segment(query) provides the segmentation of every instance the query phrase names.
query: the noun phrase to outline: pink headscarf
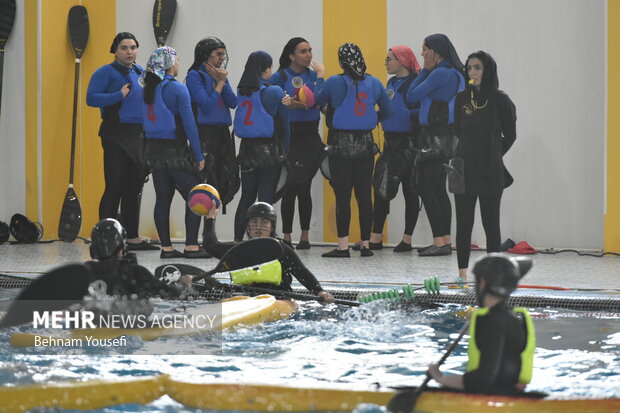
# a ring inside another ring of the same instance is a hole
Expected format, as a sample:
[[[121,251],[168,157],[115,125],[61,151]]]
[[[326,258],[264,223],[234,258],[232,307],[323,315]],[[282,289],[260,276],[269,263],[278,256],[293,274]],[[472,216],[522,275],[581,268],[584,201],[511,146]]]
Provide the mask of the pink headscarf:
[[[399,62],[404,66],[411,72],[417,74],[420,72],[421,68],[413,51],[407,46],[394,46],[390,48],[393,53]]]

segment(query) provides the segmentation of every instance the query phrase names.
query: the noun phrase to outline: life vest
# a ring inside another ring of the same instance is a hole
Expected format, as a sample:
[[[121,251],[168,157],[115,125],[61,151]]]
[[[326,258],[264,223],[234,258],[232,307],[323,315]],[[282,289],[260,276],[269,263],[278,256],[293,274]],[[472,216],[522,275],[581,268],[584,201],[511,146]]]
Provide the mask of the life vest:
[[[154,103],[150,104],[142,103],[143,125],[146,138],[171,139],[175,139],[177,126],[174,113],[168,108],[163,98],[163,88],[170,83],[171,79],[167,77],[156,87]]]
[[[221,94],[220,94],[215,104],[210,106],[206,111],[202,106],[197,106],[197,124],[220,125],[231,125],[232,121],[230,111],[224,102]],[[197,71],[205,85],[200,85],[207,90],[212,90],[215,94],[214,87],[205,86],[210,83],[212,84],[216,81],[208,74],[201,69]],[[228,83],[224,86],[227,87]]]
[[[334,128],[340,130],[371,130],[376,127],[378,118],[375,109],[375,105],[376,101],[373,95],[373,90],[372,86],[373,80],[372,76],[366,75],[364,79],[356,82],[357,86],[350,76],[344,75],[342,77],[346,84],[347,89],[347,93],[342,103],[335,108],[332,123]]]
[[[522,315],[525,323],[527,336],[525,348],[521,353],[521,369],[519,375],[519,384],[528,384],[532,378],[534,353],[536,346],[535,332],[533,322],[531,317],[525,308],[515,307],[513,311]],[[480,351],[476,343],[476,322],[478,317],[486,315],[491,308],[482,308],[472,312],[470,318],[468,356],[467,372],[475,370],[479,367],[480,359]]]
[[[411,132],[412,129],[411,114],[410,110],[406,103],[405,98],[408,88],[411,83],[411,77],[404,78],[402,83],[396,81],[402,80],[394,76],[388,81],[386,91],[391,102],[392,108],[391,114],[389,118],[382,120],[382,127],[385,132]],[[399,83],[399,86],[395,86],[395,83]],[[401,86],[407,86],[404,88]],[[402,88],[402,92],[399,90]]]
[[[259,90],[254,92],[249,96],[244,96],[238,93],[238,106],[235,113],[234,124],[235,134],[240,138],[272,138],[275,128],[274,123],[274,119],[264,108],[261,98],[261,91],[266,87],[262,85]]]
[[[288,95],[292,97],[296,96],[296,92],[305,85],[315,93],[316,81],[317,77],[316,72],[310,70],[306,70],[301,74],[294,73],[290,67],[283,70],[286,78],[283,83],[283,88]],[[304,110],[293,110],[289,109],[289,122],[303,122],[316,121],[320,119],[320,113],[318,108],[315,107]]]
[[[276,259],[265,263],[241,269],[231,271],[230,275],[232,283],[238,285],[244,285],[258,283],[263,283],[272,284],[278,286],[282,283],[282,267],[280,261]]]
[[[454,107],[456,95],[465,88],[464,78],[459,71],[452,67],[442,67],[434,70],[450,70],[458,79],[458,85],[451,99],[447,103],[448,116],[447,123],[450,125],[454,123]],[[428,95],[421,99],[420,104],[419,120],[421,125],[429,126],[429,115],[433,101],[434,100]]]

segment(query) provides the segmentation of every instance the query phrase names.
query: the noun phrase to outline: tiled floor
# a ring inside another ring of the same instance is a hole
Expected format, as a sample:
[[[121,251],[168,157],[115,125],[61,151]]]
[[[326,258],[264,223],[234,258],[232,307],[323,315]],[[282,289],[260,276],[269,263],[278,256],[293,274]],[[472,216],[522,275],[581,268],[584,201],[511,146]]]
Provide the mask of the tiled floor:
[[[362,258],[357,251],[351,251],[351,258],[322,258],[320,254],[333,248],[333,246],[315,246],[308,250],[303,250],[298,252],[302,260],[323,284],[383,284],[387,285],[418,284],[428,277],[439,277],[442,282],[452,281],[457,275],[456,253],[442,257],[419,257],[416,252],[394,253],[391,247],[375,252],[375,256]],[[534,269],[522,280],[524,284],[568,287],[575,288],[620,289],[620,257],[608,256],[600,258],[578,255],[572,252],[553,255],[538,254],[531,256],[534,261]],[[25,245],[0,244],[0,273],[35,273],[44,272],[63,263],[84,261],[89,259],[88,245],[79,239],[71,243],[56,242]],[[152,270],[158,266],[168,262],[159,258],[159,251],[137,252],[140,264]],[[200,267],[206,270],[213,268],[217,262],[214,258],[194,260],[173,260]],[[472,252],[471,262],[485,252]],[[177,245],[177,249],[182,249],[183,245]]]

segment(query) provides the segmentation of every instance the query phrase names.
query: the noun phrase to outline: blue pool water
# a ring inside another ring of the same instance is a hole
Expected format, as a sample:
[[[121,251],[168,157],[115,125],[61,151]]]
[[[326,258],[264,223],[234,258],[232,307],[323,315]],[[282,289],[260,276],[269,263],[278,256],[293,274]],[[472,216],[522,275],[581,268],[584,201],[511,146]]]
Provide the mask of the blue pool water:
[[[9,331],[0,331],[0,384],[11,385],[64,381],[148,376],[165,373],[179,380],[197,382],[239,382],[321,387],[333,386],[368,389],[379,383],[382,387],[420,384],[429,363],[439,359],[465,320],[455,314],[465,308],[457,305],[445,305],[435,309],[422,310],[411,307],[395,308],[381,302],[375,302],[356,308],[305,302],[292,319],[250,327],[242,327],[224,333],[223,354],[215,356],[173,356],[113,355],[101,350],[89,355],[40,356],[33,351],[12,349],[8,343]],[[567,310],[532,310],[537,332],[537,347],[534,376],[530,389],[549,393],[554,397],[620,397],[620,314],[590,314]],[[443,370],[449,372],[463,372],[467,357],[466,336],[445,363]],[[147,406],[124,406],[122,410],[151,411],[169,411],[183,408],[167,396]],[[201,336],[177,338],[179,347],[200,345]],[[137,339],[132,344],[136,349],[149,344]],[[107,408],[100,411],[119,411],[120,408]]]

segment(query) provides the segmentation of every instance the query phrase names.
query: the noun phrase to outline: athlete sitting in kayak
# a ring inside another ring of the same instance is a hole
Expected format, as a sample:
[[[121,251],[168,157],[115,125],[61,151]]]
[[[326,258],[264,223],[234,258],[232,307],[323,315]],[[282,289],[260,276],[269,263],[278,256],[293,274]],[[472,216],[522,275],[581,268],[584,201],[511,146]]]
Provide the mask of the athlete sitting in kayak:
[[[281,247],[281,253],[272,259],[279,261],[281,269],[262,271],[263,275],[257,277],[252,283],[244,279],[244,283],[257,287],[291,291],[292,276],[296,278],[301,284],[325,302],[334,302],[334,297],[329,293],[324,291],[319,282],[309,269],[302,263],[299,257],[293,249],[276,236],[277,214],[273,206],[264,202],[257,202],[249,207],[246,213],[246,231],[248,238],[271,237],[277,240]],[[215,231],[215,219],[220,209],[213,209],[209,214],[205,222],[204,239],[204,249],[217,258],[222,258],[226,252],[238,244],[232,242],[226,243],[219,242]],[[231,273],[233,283],[235,283],[235,274]],[[262,251],[252,251],[259,255]]]
[[[515,258],[496,253],[491,253],[478,260],[473,269],[476,281],[476,292],[480,308],[472,313],[470,322],[467,372],[462,375],[443,375],[436,364],[430,364],[429,371],[430,376],[444,386],[476,393],[513,395],[523,392],[527,383],[531,382],[535,345],[535,334],[532,319],[524,308],[512,308],[506,303],[506,299],[516,288],[519,280],[528,272],[532,265],[532,261],[524,257]]]

